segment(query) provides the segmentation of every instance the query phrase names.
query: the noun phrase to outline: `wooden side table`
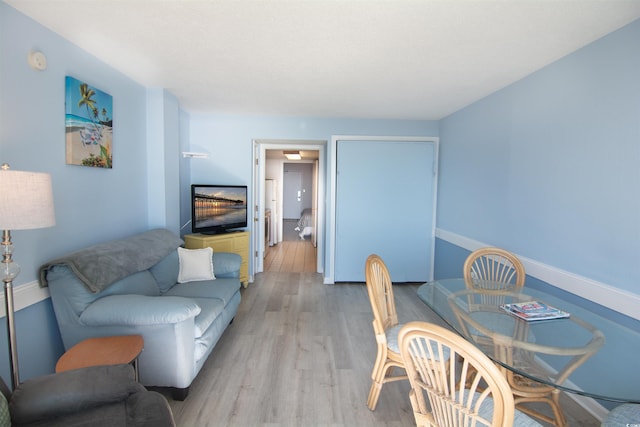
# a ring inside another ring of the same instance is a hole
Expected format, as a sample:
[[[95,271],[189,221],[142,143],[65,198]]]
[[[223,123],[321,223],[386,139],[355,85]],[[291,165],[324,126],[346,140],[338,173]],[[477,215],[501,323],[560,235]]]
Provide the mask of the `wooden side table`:
[[[92,366],[105,365],[124,364],[133,363],[135,372],[136,382],[138,379],[138,372],[137,359],[142,350],[144,345],[144,341],[142,335],[132,335],[128,336],[116,336],[89,338],[80,342],[72,347],[61,356],[56,365],[55,372],[60,372]]]

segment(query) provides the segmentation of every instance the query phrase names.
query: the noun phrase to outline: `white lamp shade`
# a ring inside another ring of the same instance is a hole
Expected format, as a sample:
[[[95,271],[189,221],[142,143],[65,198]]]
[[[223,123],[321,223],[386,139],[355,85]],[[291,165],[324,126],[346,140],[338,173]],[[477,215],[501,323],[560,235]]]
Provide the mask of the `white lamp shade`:
[[[0,170],[0,230],[19,230],[49,227],[55,225],[55,218],[51,178],[49,174],[9,170]]]

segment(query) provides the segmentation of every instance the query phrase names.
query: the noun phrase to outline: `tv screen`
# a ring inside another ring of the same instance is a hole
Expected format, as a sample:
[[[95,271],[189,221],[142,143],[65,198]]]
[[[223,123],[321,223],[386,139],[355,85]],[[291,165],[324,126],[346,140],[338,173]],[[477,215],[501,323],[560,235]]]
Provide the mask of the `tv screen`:
[[[223,185],[191,184],[192,233],[214,234],[224,232],[229,230],[247,227],[247,186]]]

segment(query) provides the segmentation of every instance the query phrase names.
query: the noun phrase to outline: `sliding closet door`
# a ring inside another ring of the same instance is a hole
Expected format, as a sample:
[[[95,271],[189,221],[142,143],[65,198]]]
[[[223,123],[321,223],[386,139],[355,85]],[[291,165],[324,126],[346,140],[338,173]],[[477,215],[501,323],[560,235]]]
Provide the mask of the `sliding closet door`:
[[[367,256],[374,252],[382,257],[389,269],[393,282],[424,282],[431,278],[434,235],[434,159],[436,151],[434,142],[424,142],[341,140],[337,142],[336,214],[335,282],[364,282],[364,267]]]

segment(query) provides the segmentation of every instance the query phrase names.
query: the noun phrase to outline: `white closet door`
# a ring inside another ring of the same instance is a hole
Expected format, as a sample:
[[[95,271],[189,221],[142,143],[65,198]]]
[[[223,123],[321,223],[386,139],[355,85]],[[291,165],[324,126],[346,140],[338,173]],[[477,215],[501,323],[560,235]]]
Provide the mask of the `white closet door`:
[[[365,260],[369,254],[376,253],[381,256],[389,269],[392,282],[424,282],[432,277],[432,268],[434,233],[434,202],[435,182],[434,169],[435,143],[427,142],[338,140],[337,147],[335,281],[340,282],[363,282]]]

